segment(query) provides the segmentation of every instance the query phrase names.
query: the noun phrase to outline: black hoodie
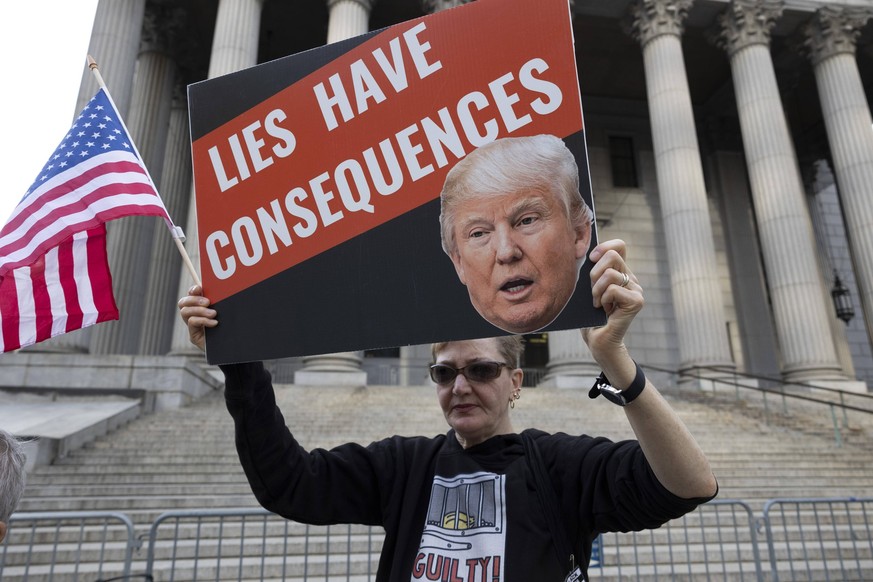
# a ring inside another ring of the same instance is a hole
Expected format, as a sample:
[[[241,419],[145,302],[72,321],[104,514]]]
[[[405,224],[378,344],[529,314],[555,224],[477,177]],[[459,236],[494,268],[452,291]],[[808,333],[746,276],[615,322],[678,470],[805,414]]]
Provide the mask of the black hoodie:
[[[519,434],[501,435],[463,450],[452,431],[434,438],[394,436],[365,446],[349,443],[330,450],[304,450],[292,436],[275,401],[270,375],[260,363],[221,365],[226,377],[226,403],[235,423],[237,451],[255,496],[266,509],[298,522],[314,524],[354,523],[383,526],[386,532],[376,582],[408,582],[412,580],[437,580],[449,582],[529,582],[533,580],[563,580],[569,569],[568,562],[559,563]],[[584,571],[590,558],[592,540],[601,532],[652,529],[693,509],[707,499],[684,500],[667,491],[657,480],[636,441],[613,442],[604,438],[546,433],[531,429],[558,499],[565,526]]]

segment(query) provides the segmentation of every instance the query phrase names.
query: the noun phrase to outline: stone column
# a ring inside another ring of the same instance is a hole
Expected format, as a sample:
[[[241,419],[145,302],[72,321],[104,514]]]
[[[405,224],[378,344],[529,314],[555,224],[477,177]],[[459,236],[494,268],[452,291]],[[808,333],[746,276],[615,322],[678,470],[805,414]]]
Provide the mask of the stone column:
[[[806,192],[814,234],[815,232],[822,292],[826,304],[834,304],[829,292],[833,287],[837,253],[847,249],[845,231],[834,224],[838,220],[842,223],[842,214],[836,191],[835,178],[826,159],[810,160],[800,158],[800,162],[802,178]],[[855,378],[855,370],[847,335],[847,325],[837,317],[834,309],[829,316],[830,329],[839,362],[845,376],[849,378]],[[858,292],[850,273],[842,273],[842,279],[853,294]],[[839,249],[832,248],[839,245]]]
[[[369,18],[374,0],[328,0],[329,16],[327,39],[328,44],[363,34],[369,30]]]
[[[220,0],[211,51],[208,78],[212,78],[238,71],[256,65],[261,14],[264,0]]]
[[[213,78],[257,65],[257,53],[262,5],[262,0],[220,0],[217,14],[209,66],[208,77]],[[192,189],[190,194],[189,209],[185,231],[187,241],[185,245],[188,254],[195,268],[199,271],[199,251],[197,229],[195,197]],[[188,342],[187,330],[177,313],[174,319],[171,353],[200,355],[199,351]],[[186,269],[182,265],[177,297],[186,295],[193,282]]]
[[[419,344],[421,345],[403,346],[400,347],[400,360],[399,381],[400,385],[415,386],[430,385],[431,381],[429,377],[428,367],[432,361],[432,357],[430,344]]]
[[[100,0],[95,16],[88,52],[97,60],[101,73],[122,116],[126,117],[130,102],[130,97],[146,4],[145,0]],[[95,327],[90,327],[56,337],[27,348],[27,351],[87,353]],[[96,92],[98,88],[94,75],[87,66],[83,66],[83,74],[74,114],[77,115]]]
[[[769,49],[770,30],[782,13],[783,3],[779,0],[734,0],[719,18],[719,44],[728,50],[747,164],[783,365],[782,372],[787,380],[843,379],[829,328],[828,315],[820,287],[821,281],[815,260],[816,252],[813,232],[797,162],[778,88]]]
[[[632,7],[632,33],[642,45],[659,195],[661,204],[679,341],[680,371],[703,367],[733,368],[727,334],[713,237],[693,112],[681,44],[682,24],[694,0],[639,0]]]
[[[862,307],[869,331],[873,325],[873,207],[870,203],[870,190],[873,184],[873,123],[855,57],[855,43],[864,25],[873,14],[870,9],[825,6],[819,9],[806,31],[806,43],[809,48],[829,142],[855,268],[855,276],[860,292]]]
[[[590,388],[594,380],[599,375],[600,370],[583,340],[579,330],[567,330],[555,332],[549,332],[548,337],[549,360],[546,375],[540,383],[538,387],[575,388]]]
[[[294,384],[319,385],[366,385],[366,374],[362,369],[363,352],[357,351],[305,357],[303,361],[303,368],[294,374]],[[329,14],[328,34],[327,43],[333,43],[368,32],[370,11],[372,7],[372,0],[328,0]]]
[[[174,320],[178,317],[176,302],[182,264],[180,255],[172,238],[163,225],[158,225],[154,234],[151,261],[149,269],[149,291],[146,300],[139,354],[161,355],[170,351]],[[186,224],[192,175],[187,103],[184,87],[177,83],[170,116],[168,135],[160,191],[171,218],[179,224]]]
[[[91,352],[98,354],[134,354],[138,352],[147,298],[150,292],[148,267],[150,263],[154,233],[159,229],[166,231],[166,224],[156,217],[128,217],[108,225],[107,246],[108,257],[113,277],[113,287],[120,314],[120,320],[105,323],[95,328],[91,340]],[[177,70],[175,63],[167,54],[166,38],[161,35],[170,28],[160,14],[151,13],[146,18],[142,48],[137,64],[130,108],[126,123],[131,136],[155,184],[160,184],[167,136],[170,108]]]
[[[102,76],[122,117],[126,116],[130,103],[135,67],[140,47],[140,38],[145,11],[146,0],[99,0],[89,45],[89,52],[97,62]],[[77,115],[98,89],[93,73],[85,65],[77,102],[76,113]]]

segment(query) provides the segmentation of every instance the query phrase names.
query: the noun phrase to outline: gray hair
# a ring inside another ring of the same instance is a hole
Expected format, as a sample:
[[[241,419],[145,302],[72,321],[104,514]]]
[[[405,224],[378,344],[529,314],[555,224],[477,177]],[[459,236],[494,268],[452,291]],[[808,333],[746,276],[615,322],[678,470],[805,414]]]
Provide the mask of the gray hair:
[[[538,192],[552,191],[560,194],[568,219],[577,232],[590,227],[593,221],[593,213],[580,195],[578,166],[573,155],[560,138],[547,134],[541,134],[536,136],[498,139],[473,151],[455,165],[447,175],[440,197],[441,201],[440,227],[443,250],[450,256],[457,250],[454,232],[454,212],[457,205],[466,200],[490,196],[511,190],[528,190]]]
[[[498,350],[505,363],[515,368],[521,367],[521,356],[524,350],[524,345],[522,336],[518,335],[511,335],[509,336],[501,336],[493,338],[497,344]],[[438,355],[452,342],[446,341],[433,343],[431,347],[433,361],[435,362]]]
[[[15,437],[0,428],[0,522],[7,523],[18,504],[24,490],[26,478],[24,467],[26,458],[20,443]]]

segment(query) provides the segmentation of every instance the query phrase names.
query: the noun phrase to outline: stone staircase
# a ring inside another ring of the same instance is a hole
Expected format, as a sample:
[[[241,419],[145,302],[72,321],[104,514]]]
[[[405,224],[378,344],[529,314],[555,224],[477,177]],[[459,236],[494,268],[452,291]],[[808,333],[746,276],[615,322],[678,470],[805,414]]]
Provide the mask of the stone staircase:
[[[150,525],[165,511],[258,507],[237,461],[233,443],[232,423],[220,394],[211,394],[185,408],[164,411],[139,418],[49,466],[37,467],[30,475],[20,512],[112,511],[129,515],[139,539],[147,540]],[[830,416],[820,421],[812,411],[766,424],[758,410],[714,395],[668,394],[670,400],[710,458],[720,484],[719,498],[746,501],[759,516],[766,500],[779,497],[873,497],[873,456],[866,419],[855,419],[839,448],[828,425]],[[274,517],[248,520],[244,526],[237,521],[176,522],[173,533],[179,544],[163,541],[155,546],[155,579],[259,579],[316,580],[327,570],[349,580],[367,580],[376,567],[380,532],[358,526],[309,529]],[[387,386],[369,388],[278,386],[276,395],[288,423],[305,447],[328,447],[348,441],[368,442],[393,434],[440,434],[447,429],[432,388]],[[16,545],[17,534],[14,522],[5,547],[0,546],[0,581],[21,580],[25,562],[32,564],[27,580],[107,580],[124,558],[123,531],[90,524],[62,534],[58,548],[51,545],[55,527],[37,531],[33,548]],[[591,401],[583,390],[525,389],[513,413],[516,430],[534,426],[543,430],[604,435],[616,439],[634,438],[621,409],[601,400]],[[657,530],[635,558],[645,563],[632,579],[658,579],[649,571],[669,542],[667,531]],[[133,573],[145,571],[146,543],[134,555]],[[193,563],[191,557],[217,555],[220,531],[221,564]],[[591,578],[602,580],[630,579],[606,567]],[[328,546],[333,554],[349,552],[340,563],[320,557]],[[746,543],[743,560],[752,560],[752,546]],[[49,563],[55,554],[54,572],[36,565]],[[735,579],[752,579],[740,571]],[[79,548],[76,541],[84,536],[86,544]],[[248,545],[258,538],[255,551]]]

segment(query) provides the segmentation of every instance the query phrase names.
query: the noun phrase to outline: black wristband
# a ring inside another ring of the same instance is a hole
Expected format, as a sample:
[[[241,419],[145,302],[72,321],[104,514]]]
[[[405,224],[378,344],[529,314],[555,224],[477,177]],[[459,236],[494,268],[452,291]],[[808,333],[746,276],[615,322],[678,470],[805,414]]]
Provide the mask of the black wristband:
[[[643,390],[646,384],[646,378],[639,364],[635,363],[636,369],[636,374],[634,379],[630,385],[624,390],[619,390],[613,387],[602,371],[598,377],[589,392],[589,398],[593,399],[601,394],[610,401],[620,406],[625,406],[635,400]]]

